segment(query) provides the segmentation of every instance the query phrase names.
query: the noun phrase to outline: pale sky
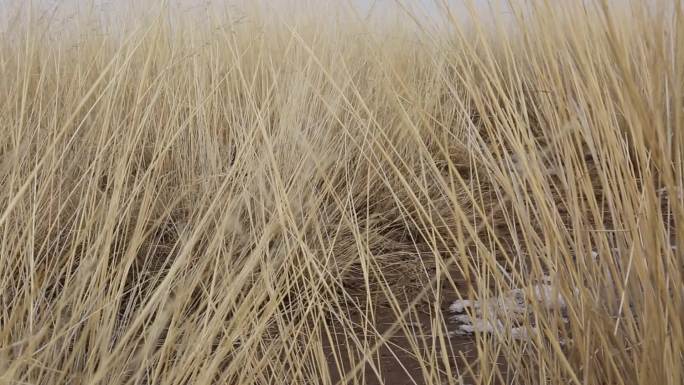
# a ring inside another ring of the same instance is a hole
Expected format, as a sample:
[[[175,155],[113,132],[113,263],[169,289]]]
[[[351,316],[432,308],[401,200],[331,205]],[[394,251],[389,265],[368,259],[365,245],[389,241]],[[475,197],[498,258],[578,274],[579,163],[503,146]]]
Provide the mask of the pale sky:
[[[224,11],[229,7],[229,13],[241,14],[246,9],[257,7],[267,12],[274,12],[286,19],[289,12],[294,16],[303,11],[310,15],[334,15],[341,9],[349,10],[351,5],[357,10],[360,17],[373,21],[391,16],[394,12],[405,16],[401,8],[408,8],[412,15],[428,21],[429,25],[435,25],[441,13],[437,4],[448,3],[454,15],[462,21],[469,20],[466,4],[471,3],[481,15],[486,17],[490,14],[490,4],[503,4],[508,0],[0,0],[0,11],[7,4],[24,6],[30,2],[37,5],[44,10],[58,7],[60,16],[53,18],[57,20],[64,20],[74,14],[89,14],[116,23],[122,10],[126,9],[125,14],[138,14],[152,9],[151,5],[164,2],[184,14],[196,14],[199,20],[213,9]],[[506,13],[500,7],[498,12]],[[133,3],[133,9],[127,6]]]
[[[286,10],[300,7],[317,12],[325,12],[336,7],[347,7],[351,5],[364,14],[371,12],[377,15],[398,10],[400,4],[420,14],[431,15],[439,13],[437,3],[448,3],[452,10],[457,13],[467,13],[465,4],[471,3],[481,12],[489,8],[489,3],[502,3],[506,0],[136,0],[19,0],[23,4],[32,1],[36,4],[49,5],[58,5],[67,8],[77,7],[82,8],[94,7],[105,11],[121,4],[132,2],[140,5],[157,3],[161,1],[165,1],[172,6],[183,9],[188,9],[207,6],[207,4],[220,5],[227,4],[236,8],[240,8],[259,3],[263,8],[281,9]],[[8,4],[17,3],[17,0],[0,0],[0,4]]]
[[[133,4],[135,10],[126,14],[136,14],[152,9],[151,5],[164,2],[182,13],[196,13],[200,21],[207,11],[230,9],[229,13],[242,14],[242,10],[257,7],[268,12],[275,12],[286,19],[289,13],[296,16],[302,9],[309,15],[317,15],[335,14],[340,8],[348,10],[350,5],[357,9],[359,16],[363,18],[382,18],[395,12],[401,13],[402,6],[410,9],[411,14],[425,20],[432,25],[439,21],[440,15],[444,16],[438,4],[448,4],[453,15],[463,23],[470,20],[467,4],[471,5],[479,15],[481,21],[485,21],[495,15],[506,20],[511,15],[506,4],[510,1],[519,4],[529,3],[529,0],[0,0],[0,11],[8,4],[19,4],[23,6],[29,3],[37,4],[46,9],[57,6],[61,9],[63,16],[90,10],[100,17],[111,21],[120,20],[115,15],[128,4]],[[551,6],[556,2],[560,5],[569,0],[547,0]],[[611,2],[626,2],[630,0],[607,0]],[[600,0],[578,0],[577,1],[597,2]],[[631,0],[637,1],[653,2],[657,0]]]

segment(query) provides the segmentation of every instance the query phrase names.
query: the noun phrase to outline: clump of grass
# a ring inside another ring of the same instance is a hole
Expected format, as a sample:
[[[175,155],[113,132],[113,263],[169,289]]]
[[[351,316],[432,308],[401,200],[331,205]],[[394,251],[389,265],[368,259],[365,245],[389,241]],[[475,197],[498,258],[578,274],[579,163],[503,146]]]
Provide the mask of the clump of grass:
[[[146,13],[126,12],[113,24],[85,12],[73,14],[18,3],[4,6],[0,47],[0,345],[0,383],[243,384],[344,383],[428,383],[680,384],[684,379],[684,265],[682,233],[684,181],[682,6],[678,3],[633,4],[510,2],[506,16],[496,12],[486,20],[473,15],[467,23],[443,2],[439,29],[408,9],[395,19],[375,20],[351,11],[321,20],[302,11],[290,19],[252,7],[243,13],[216,5],[200,23],[164,5]],[[504,323],[534,330],[529,339],[517,340],[503,328],[465,340],[452,336],[447,304],[458,298],[484,298],[537,282],[547,274],[554,278],[553,290],[565,299],[564,314],[531,301],[529,318],[519,322],[502,314]]]

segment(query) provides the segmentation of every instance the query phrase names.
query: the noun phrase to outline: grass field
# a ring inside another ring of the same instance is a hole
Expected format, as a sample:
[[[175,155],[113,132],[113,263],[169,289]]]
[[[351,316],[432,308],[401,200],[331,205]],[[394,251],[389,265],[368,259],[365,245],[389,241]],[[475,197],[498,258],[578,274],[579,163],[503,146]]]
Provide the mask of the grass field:
[[[480,384],[684,384],[684,15],[682,1],[514,1],[484,18],[441,10],[432,22],[401,3],[392,17],[372,18],[343,7],[326,17],[310,5],[281,13],[253,6],[239,10],[214,4],[197,18],[181,14],[168,4],[124,8],[106,21],[85,7],[75,12],[16,1],[0,5],[0,384]],[[490,307],[514,289],[523,308]],[[488,327],[472,327],[471,334],[455,332],[466,319],[480,319]],[[539,298],[539,283],[564,306],[549,306]],[[480,303],[454,318],[452,303]]]

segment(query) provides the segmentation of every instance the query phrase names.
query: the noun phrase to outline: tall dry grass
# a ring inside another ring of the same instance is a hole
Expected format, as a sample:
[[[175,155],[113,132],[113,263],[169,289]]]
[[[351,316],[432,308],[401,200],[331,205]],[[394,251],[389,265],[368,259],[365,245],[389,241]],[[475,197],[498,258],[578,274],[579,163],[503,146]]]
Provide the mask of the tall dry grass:
[[[680,1],[626,4],[534,1],[512,2],[507,12],[468,22],[442,8],[445,24],[440,30],[411,13],[378,22],[348,11],[323,20],[302,12],[293,17],[252,10],[238,18],[232,8],[192,21],[163,6],[108,22],[80,12],[64,20],[40,7],[17,3],[4,5],[0,56],[0,384],[267,384],[394,383],[385,370],[381,349],[410,356],[413,368],[403,367],[407,380],[428,384],[680,384],[684,382],[684,242],[680,226],[684,218],[684,34]],[[531,303],[530,340],[516,340],[503,330],[473,337],[470,357],[450,346],[448,300],[454,296],[484,298],[534,281],[546,273],[554,276],[554,286],[568,303],[566,324],[558,311]],[[429,313],[429,323],[418,323],[419,312]],[[405,342],[399,348],[390,340],[399,334]],[[381,329],[388,312],[394,321]]]

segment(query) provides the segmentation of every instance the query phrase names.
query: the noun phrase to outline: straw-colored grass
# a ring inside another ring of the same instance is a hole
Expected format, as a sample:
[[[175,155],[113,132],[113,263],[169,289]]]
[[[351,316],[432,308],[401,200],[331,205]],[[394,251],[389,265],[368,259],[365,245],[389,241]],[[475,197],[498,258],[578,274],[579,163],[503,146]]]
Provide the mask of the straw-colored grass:
[[[18,2],[3,5],[0,44],[0,384],[287,384],[378,383],[457,384],[684,384],[684,239],[679,228],[684,220],[684,11],[681,2],[512,1],[507,11],[483,20],[442,11],[439,28],[407,8],[394,19],[373,19],[347,10],[329,18],[300,10],[292,17],[251,7],[243,15],[229,7],[193,20],[164,5],[104,22],[83,10],[73,16]],[[538,282],[545,275],[553,276],[550,286],[568,304],[565,310],[530,301],[522,320],[502,314],[478,314],[501,319],[501,328],[456,338],[448,306],[454,299],[484,299]],[[512,326],[530,331],[528,339],[513,339]],[[410,357],[391,367],[387,360]]]

